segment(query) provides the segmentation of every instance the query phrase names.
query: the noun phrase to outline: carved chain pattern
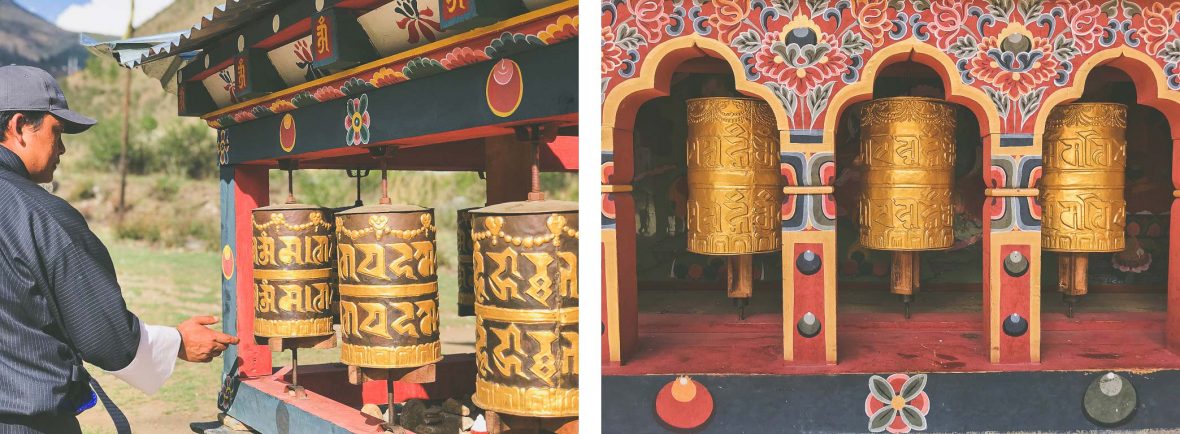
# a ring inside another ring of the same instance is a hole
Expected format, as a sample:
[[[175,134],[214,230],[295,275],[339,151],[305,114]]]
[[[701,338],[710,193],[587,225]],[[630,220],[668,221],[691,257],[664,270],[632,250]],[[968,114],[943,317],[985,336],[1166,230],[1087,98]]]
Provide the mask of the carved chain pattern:
[[[290,231],[297,232],[301,232],[316,227],[321,227],[325,229],[330,229],[331,225],[323,219],[323,214],[319,211],[314,211],[308,214],[309,222],[298,225],[292,225],[287,222],[283,214],[276,212],[271,214],[270,222],[262,224],[257,223],[254,215],[251,216],[252,224],[256,231],[265,231],[270,228],[276,226],[281,226]]]
[[[344,226],[342,218],[337,218],[338,233],[343,234],[351,239],[355,240],[372,233],[378,240],[382,239],[385,235],[389,235],[395,238],[406,240],[414,238],[421,234],[433,232],[437,232],[436,228],[433,224],[431,214],[427,213],[423,213],[420,217],[422,226],[416,229],[399,230],[387,227],[388,221],[388,217],[384,215],[373,215],[368,219],[369,226],[362,229],[353,230]]]
[[[552,234],[538,237],[515,237],[507,234],[501,230],[504,223],[504,218],[499,216],[484,217],[483,222],[487,230],[473,233],[473,241],[480,241],[487,239],[492,239],[492,245],[496,244],[497,239],[502,239],[507,243],[528,248],[553,242],[555,247],[560,247],[561,242],[560,238],[563,233],[570,238],[578,239],[579,234],[578,230],[568,226],[566,218],[559,214],[552,214],[545,223]]]

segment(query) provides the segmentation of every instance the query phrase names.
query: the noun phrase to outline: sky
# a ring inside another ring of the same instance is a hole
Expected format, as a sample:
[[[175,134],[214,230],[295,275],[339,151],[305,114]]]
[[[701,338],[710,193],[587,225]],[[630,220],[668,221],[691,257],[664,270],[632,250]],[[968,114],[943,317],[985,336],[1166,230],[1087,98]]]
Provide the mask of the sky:
[[[125,32],[129,13],[129,0],[14,0],[20,5],[54,23],[59,27],[74,32],[120,36]],[[175,0],[136,0],[135,25],[142,24]]]

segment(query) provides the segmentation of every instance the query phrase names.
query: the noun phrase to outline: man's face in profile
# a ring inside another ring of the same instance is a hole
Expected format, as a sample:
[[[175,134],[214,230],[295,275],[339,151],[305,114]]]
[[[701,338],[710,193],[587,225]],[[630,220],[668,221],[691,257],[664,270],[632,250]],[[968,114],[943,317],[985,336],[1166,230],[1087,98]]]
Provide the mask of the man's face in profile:
[[[61,156],[66,151],[62,139],[64,125],[54,115],[46,115],[38,127],[33,126],[23,114],[18,114],[10,121],[21,126],[16,132],[15,145],[9,148],[19,155],[24,163],[32,181],[39,183],[47,183],[52,181]]]

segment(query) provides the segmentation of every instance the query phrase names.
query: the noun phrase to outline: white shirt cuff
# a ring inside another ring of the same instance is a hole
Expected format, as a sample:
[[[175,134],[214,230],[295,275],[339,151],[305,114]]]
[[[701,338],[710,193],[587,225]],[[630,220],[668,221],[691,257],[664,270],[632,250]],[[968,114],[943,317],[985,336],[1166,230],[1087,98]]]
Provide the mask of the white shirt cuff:
[[[132,362],[126,367],[111,374],[138,389],[149,395],[156,393],[172,373],[174,368],[181,343],[181,337],[177,329],[170,327],[148,325],[140,319],[140,338],[136,355]]]

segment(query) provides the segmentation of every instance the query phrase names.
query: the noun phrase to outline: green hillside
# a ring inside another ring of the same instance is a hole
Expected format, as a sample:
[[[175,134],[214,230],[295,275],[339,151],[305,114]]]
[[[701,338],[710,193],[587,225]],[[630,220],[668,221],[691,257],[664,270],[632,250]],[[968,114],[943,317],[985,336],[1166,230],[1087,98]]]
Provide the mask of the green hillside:
[[[47,70],[56,76],[66,75],[72,59],[76,65],[81,65],[88,57],[87,51],[78,44],[78,35],[61,29],[49,22],[23,8],[12,0],[0,0],[0,65],[16,64],[37,66]]]

